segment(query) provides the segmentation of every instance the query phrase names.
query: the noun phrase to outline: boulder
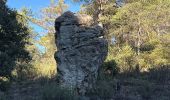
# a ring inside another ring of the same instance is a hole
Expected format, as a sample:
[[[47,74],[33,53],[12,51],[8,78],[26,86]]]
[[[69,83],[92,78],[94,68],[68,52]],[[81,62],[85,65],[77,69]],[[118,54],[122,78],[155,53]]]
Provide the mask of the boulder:
[[[89,16],[84,14],[75,14],[69,11],[68,11],[56,19],[55,24],[56,34],[55,32],[56,43],[58,51],[56,51],[55,56],[55,57],[57,64],[57,69],[58,73],[57,75],[59,82],[60,85],[64,87],[73,88],[71,89],[76,89],[79,94],[81,95],[85,95],[85,94],[88,90],[92,88],[96,81],[98,75],[98,71],[105,59],[107,55],[108,47],[107,41],[103,38],[103,28],[99,25],[93,25],[93,21],[92,17]]]

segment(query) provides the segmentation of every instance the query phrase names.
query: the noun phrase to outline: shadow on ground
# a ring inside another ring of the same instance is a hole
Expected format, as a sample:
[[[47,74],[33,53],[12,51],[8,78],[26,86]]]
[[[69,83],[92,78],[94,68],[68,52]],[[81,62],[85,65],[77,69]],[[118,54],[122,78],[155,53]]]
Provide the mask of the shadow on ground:
[[[96,85],[92,91],[90,91],[88,95],[92,97],[92,100],[137,100],[169,100],[170,98],[170,66],[164,66],[151,69],[150,69],[146,72],[142,72],[134,70],[135,71],[127,72],[121,72],[123,73],[116,72],[120,69],[116,67],[116,65],[117,64],[113,61],[106,63],[107,67],[101,71],[99,77],[98,81]],[[115,66],[107,66],[110,64],[115,65]]]
[[[56,80],[56,79],[41,78],[38,80],[31,81],[25,82],[13,83],[8,91],[4,92],[0,92],[0,100],[169,100],[170,96],[170,67],[168,66],[164,66],[157,68],[148,70],[148,72],[141,72],[131,71],[133,72],[120,73],[118,72],[118,68],[114,68],[104,67],[106,69],[101,69],[100,72],[97,83],[96,82],[95,87],[86,94],[86,99],[84,96],[83,98],[76,95],[76,94],[77,93],[70,89],[66,89],[58,87]],[[112,62],[108,62],[107,66],[109,66],[109,64],[115,64],[114,61]]]

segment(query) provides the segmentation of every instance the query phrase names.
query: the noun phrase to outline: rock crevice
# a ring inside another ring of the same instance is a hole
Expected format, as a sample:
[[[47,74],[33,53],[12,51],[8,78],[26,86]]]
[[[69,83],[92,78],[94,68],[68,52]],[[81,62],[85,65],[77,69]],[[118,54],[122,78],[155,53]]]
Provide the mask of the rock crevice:
[[[56,19],[55,24],[56,34],[55,32],[56,43],[58,51],[55,54],[55,58],[57,63],[58,77],[60,85],[66,87],[70,88],[77,89],[78,93],[82,95],[84,95],[88,89],[91,89],[96,81],[98,74],[98,70],[100,66],[101,66],[105,59],[107,54],[107,42],[103,37],[103,30],[101,26],[97,25],[93,25],[93,20],[90,16],[82,14],[82,15],[73,13],[68,11]]]

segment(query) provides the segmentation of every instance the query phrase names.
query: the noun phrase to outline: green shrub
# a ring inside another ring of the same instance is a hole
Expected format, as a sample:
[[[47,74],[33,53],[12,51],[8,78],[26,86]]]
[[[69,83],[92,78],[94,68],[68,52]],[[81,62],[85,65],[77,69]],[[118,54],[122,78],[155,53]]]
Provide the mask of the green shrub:
[[[120,72],[131,72],[135,70],[136,68],[135,64],[136,65],[137,64],[135,52],[133,48],[128,44],[125,44],[120,47],[112,46],[109,47],[108,56],[106,60],[106,61],[110,63],[106,66],[114,65],[116,69]]]
[[[37,76],[36,73],[37,75],[36,71],[36,70],[33,65],[29,62],[24,62],[20,63],[22,62],[18,62],[17,61],[16,66],[12,71],[11,73],[12,79],[13,80],[17,81],[21,81],[25,80],[24,81],[33,79]]]
[[[2,91],[6,91],[9,87],[10,86],[10,82],[8,78],[4,77],[0,77],[0,90]]]
[[[0,76],[2,76],[9,77],[10,75],[12,69],[13,71],[13,67],[15,64],[13,61],[12,63],[13,59],[11,59],[11,58],[7,53],[3,52],[2,53],[0,49]]]
[[[116,75],[119,71],[119,67],[118,69],[117,64],[115,61],[116,60],[112,60],[108,61],[104,62],[104,63],[102,67],[104,70],[105,74],[111,74],[112,76]]]

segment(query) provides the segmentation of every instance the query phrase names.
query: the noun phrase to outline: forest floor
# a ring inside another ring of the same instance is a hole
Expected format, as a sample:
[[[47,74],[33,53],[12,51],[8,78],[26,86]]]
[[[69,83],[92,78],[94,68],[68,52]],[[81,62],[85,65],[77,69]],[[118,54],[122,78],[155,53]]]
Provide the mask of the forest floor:
[[[165,69],[167,70],[156,70],[148,72],[138,73],[120,73],[113,76],[107,74],[100,76],[93,90],[88,92],[87,96],[88,98],[81,100],[170,100],[170,69]],[[4,92],[0,92],[0,100],[59,100],[55,99],[56,95],[62,95],[60,94],[56,94],[61,91],[57,90],[53,90],[54,87],[58,87],[55,80],[47,80],[43,79],[38,81],[18,82],[13,82],[10,87],[8,91]],[[68,100],[73,100],[71,99],[65,99]],[[61,100],[63,100],[64,99],[59,99]],[[47,89],[45,89],[48,88],[48,92]],[[45,98],[43,97],[46,96]]]

